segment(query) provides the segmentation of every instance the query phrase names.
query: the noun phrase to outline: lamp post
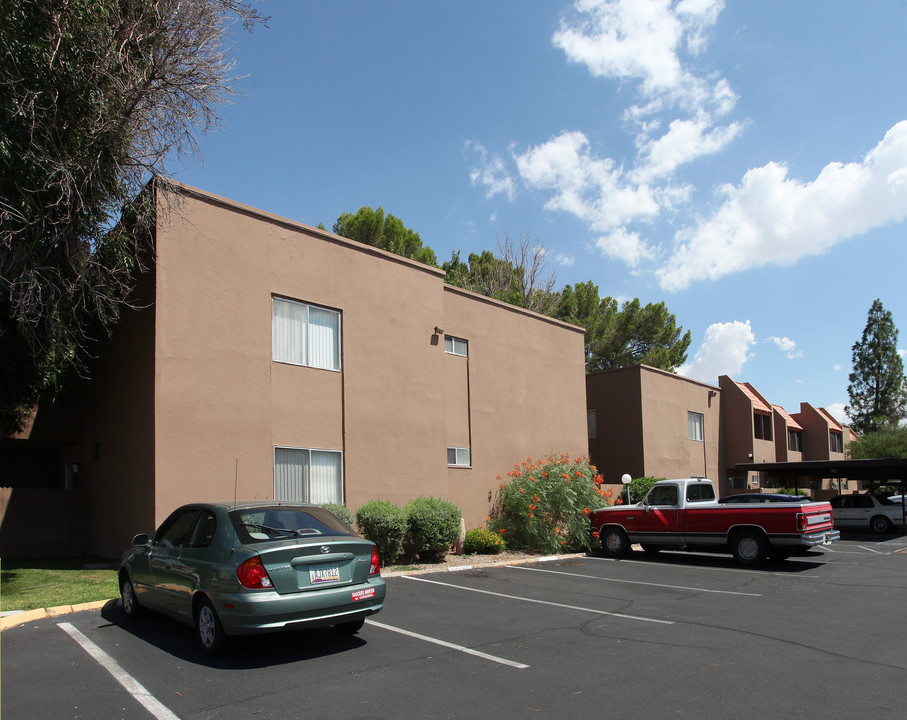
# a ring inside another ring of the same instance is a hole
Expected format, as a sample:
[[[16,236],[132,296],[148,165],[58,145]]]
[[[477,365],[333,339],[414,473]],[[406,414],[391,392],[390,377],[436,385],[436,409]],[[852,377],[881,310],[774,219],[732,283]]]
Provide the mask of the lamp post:
[[[631,504],[630,491],[629,485],[632,479],[630,475],[626,473],[622,475],[621,480],[624,485],[626,485],[627,491],[627,505]]]

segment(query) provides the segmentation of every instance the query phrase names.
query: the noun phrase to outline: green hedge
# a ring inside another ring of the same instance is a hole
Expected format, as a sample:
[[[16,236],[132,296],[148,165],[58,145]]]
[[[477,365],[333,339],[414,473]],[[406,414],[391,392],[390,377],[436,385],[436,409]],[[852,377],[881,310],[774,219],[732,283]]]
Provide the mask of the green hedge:
[[[356,512],[356,522],[362,535],[376,544],[380,562],[383,566],[390,565],[401,555],[408,528],[406,510],[388,501],[378,500],[371,500],[358,508]]]
[[[462,514],[459,508],[449,501],[432,497],[420,497],[408,503],[405,507],[408,525],[408,540],[421,561],[437,560],[445,555],[447,551],[458,539]]]
[[[348,508],[346,506],[334,503],[328,503],[321,506],[336,516],[345,523],[352,529],[355,527],[355,514]]]

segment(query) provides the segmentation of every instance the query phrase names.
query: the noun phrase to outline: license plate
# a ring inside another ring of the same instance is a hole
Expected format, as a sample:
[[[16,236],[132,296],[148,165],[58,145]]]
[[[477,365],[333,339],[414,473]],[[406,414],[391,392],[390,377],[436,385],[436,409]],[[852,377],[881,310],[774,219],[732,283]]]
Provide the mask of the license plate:
[[[340,581],[339,566],[336,564],[330,564],[328,565],[322,565],[310,568],[310,583],[314,585],[327,582]]]

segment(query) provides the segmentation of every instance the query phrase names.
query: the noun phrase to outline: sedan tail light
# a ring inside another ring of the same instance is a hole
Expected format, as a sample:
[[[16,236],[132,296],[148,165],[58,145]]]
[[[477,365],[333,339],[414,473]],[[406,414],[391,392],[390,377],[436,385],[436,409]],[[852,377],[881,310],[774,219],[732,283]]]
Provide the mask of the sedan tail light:
[[[248,559],[238,566],[236,572],[237,576],[242,586],[250,589],[273,588],[272,582],[264,566],[260,557],[256,555]]]
[[[370,566],[369,571],[369,576],[380,575],[380,566],[379,559],[376,547],[373,547],[372,550]]]

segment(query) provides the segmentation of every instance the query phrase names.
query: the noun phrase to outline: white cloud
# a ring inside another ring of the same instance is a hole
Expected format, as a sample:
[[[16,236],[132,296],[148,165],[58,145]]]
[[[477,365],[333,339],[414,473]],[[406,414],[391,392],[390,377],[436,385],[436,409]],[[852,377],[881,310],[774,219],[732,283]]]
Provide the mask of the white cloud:
[[[467,141],[465,145],[467,151],[472,151],[476,157],[474,161],[474,166],[470,171],[470,178],[472,185],[484,187],[486,199],[502,193],[511,202],[515,196],[515,184],[507,169],[504,159],[498,155],[489,156],[485,148],[479,144]]]
[[[785,353],[788,359],[796,359],[802,357],[803,353],[796,349],[796,342],[786,337],[771,337],[766,340],[769,342],[773,342],[781,351]]]
[[[842,370],[843,368],[844,367],[840,364],[837,364],[833,366],[833,371],[837,372]]]
[[[553,256],[553,260],[558,264],[563,267],[568,267],[572,266],[575,262],[575,257],[559,251]]]
[[[851,421],[845,410],[845,405],[841,403],[833,403],[824,407],[832,417],[840,423],[850,425]]]
[[[748,171],[739,186],[726,186],[721,189],[727,200],[713,215],[694,228],[677,232],[675,251],[667,263],[657,271],[661,286],[668,290],[680,290],[697,280],[716,279],[729,274],[769,264],[789,265],[808,255],[821,254],[833,245],[876,227],[907,218],[907,121],[901,121],[890,129],[882,140],[861,162],[827,164],[814,181],[806,183],[788,177],[788,168],[775,162]]]
[[[749,320],[745,322],[738,321],[712,324],[706,330],[704,339],[693,360],[677,370],[679,375],[714,384],[721,375],[735,376],[739,375],[744,365],[752,356],[750,350],[756,341]]]

